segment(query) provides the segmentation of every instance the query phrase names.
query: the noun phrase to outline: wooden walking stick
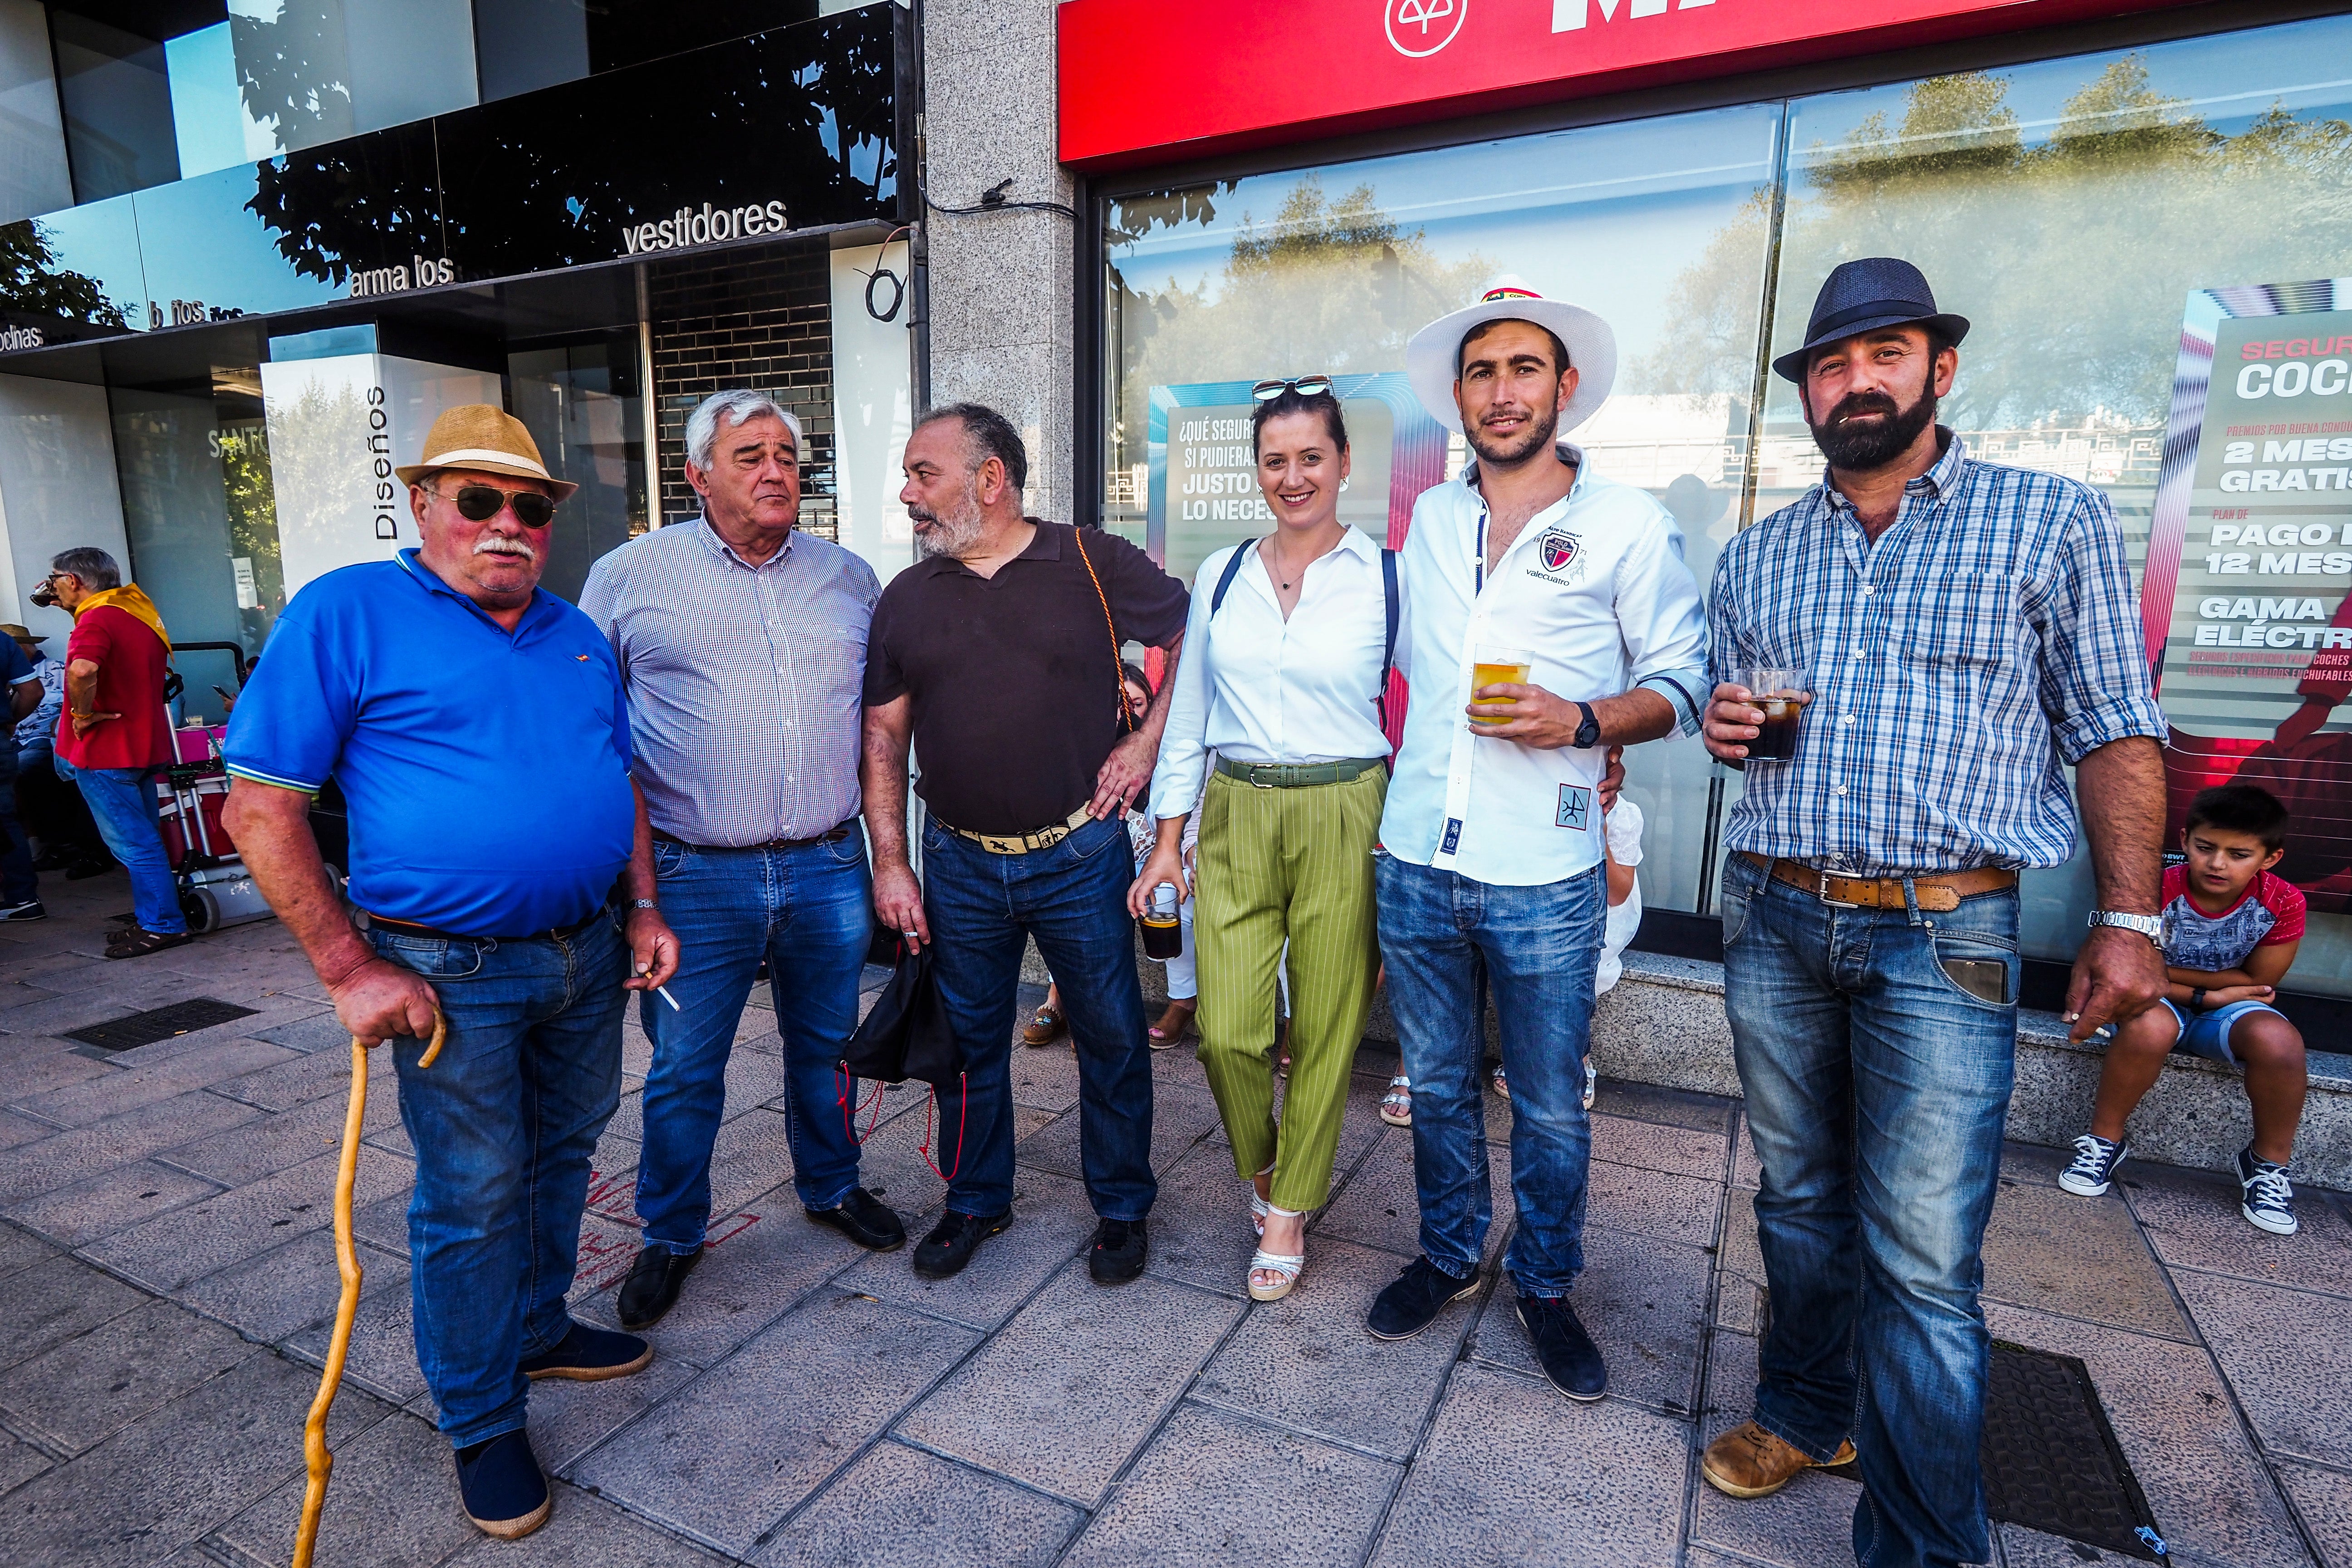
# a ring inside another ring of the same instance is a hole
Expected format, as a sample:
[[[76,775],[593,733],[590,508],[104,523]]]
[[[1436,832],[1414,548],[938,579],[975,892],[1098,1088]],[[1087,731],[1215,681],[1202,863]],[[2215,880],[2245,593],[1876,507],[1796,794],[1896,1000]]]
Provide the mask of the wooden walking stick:
[[[352,1212],[357,1163],[364,1117],[370,1049],[356,1035],[352,1038],[352,1077],[333,1204],[333,1227],[341,1292],[320,1385],[306,1419],[304,1444],[308,1478],[292,1568],[310,1568],[333,1458],[325,1443],[326,1420],[341,1383],[361,1289],[362,1273],[356,1256]],[[446,1037],[446,1018],[436,1008],[434,1031],[418,1067],[430,1068]]]

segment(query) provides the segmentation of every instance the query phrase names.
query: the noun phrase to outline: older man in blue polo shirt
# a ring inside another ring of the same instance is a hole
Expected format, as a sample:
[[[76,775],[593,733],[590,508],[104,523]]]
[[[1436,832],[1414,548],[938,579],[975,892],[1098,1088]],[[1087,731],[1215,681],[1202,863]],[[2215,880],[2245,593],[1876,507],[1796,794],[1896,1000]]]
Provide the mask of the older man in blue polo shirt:
[[[226,823],[270,904],[302,942],[343,1025],[364,1042],[394,1042],[403,1121],[415,1151],[418,1179],[409,1209],[415,1331],[419,1363],[454,1448],[465,1512],[486,1533],[513,1539],[543,1523],[552,1502],[523,1428],[529,1379],[610,1379],[641,1370],[653,1354],[644,1340],[576,1323],[566,1310],[593,1146],[617,1103],[625,991],[656,986],[676,970],[677,942],[656,910],[646,816],[629,777],[631,734],[621,681],[605,638],[588,617],[538,587],[558,502],[575,487],[551,479],[525,427],[497,408],[466,405],[435,422],[420,465],[402,468],[422,547],[320,577],[289,605],[235,713],[225,752],[234,783]],[[306,825],[310,795],[331,776],[350,804],[352,900],[366,915],[364,931],[347,919]],[[437,1010],[448,1022],[446,1046],[429,1071],[419,1061]],[[625,931],[612,910],[617,890],[631,903]]]

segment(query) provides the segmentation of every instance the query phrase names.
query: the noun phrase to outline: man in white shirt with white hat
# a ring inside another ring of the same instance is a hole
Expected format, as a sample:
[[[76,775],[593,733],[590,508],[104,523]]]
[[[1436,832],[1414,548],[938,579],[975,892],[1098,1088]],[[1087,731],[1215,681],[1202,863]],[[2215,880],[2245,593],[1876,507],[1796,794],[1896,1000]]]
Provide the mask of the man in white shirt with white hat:
[[[1601,793],[1608,748],[1698,730],[1706,659],[1705,610],[1671,513],[1645,490],[1602,477],[1565,437],[1606,401],[1616,371],[1615,336],[1602,318],[1504,278],[1477,302],[1423,328],[1406,349],[1410,382],[1434,418],[1463,433],[1475,457],[1460,476],[1421,495],[1400,563],[1409,619],[1397,656],[1412,694],[1382,819],[1377,876],[1381,945],[1412,1093],[1422,1255],[1374,1302],[1367,1325],[1377,1338],[1410,1338],[1475,1287],[1492,1207],[1484,1141],[1482,973],[1496,1002],[1513,1107],[1511,1179],[1520,1224],[1504,1263],[1518,1292],[1517,1310],[1549,1378],[1571,1399],[1597,1400],[1606,1389],[1606,1363],[1566,1298],[1580,1268],[1590,1145],[1582,1073],[1607,909]]]

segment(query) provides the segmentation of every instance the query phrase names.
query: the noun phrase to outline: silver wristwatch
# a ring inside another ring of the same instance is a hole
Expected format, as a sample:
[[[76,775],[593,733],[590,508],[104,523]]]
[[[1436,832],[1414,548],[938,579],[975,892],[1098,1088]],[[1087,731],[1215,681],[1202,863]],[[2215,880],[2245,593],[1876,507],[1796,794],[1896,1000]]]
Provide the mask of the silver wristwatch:
[[[2137,932],[2161,947],[2164,940],[2164,923],[2160,916],[2134,914],[2107,910],[2095,910],[2089,913],[2088,925],[2092,930],[2104,926],[2118,927]]]
[[[651,899],[633,899],[631,907],[635,910],[659,910],[657,900]]]

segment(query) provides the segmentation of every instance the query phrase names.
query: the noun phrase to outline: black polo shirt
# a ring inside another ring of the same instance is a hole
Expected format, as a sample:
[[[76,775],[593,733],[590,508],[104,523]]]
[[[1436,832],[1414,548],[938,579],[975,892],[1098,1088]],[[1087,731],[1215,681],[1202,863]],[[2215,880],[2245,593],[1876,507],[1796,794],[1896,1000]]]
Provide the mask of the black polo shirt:
[[[1165,647],[1182,633],[1188,611],[1187,591],[1131,543],[1099,530],[1085,530],[1083,560],[1076,528],[1032,519],[1037,532],[1028,547],[985,579],[951,557],[923,558],[899,573],[884,589],[869,631],[863,701],[877,707],[910,695],[919,795],[943,822],[975,832],[1014,835],[1063,821],[1092,796],[1100,766],[1123,733],[1119,649],[1129,641]]]

